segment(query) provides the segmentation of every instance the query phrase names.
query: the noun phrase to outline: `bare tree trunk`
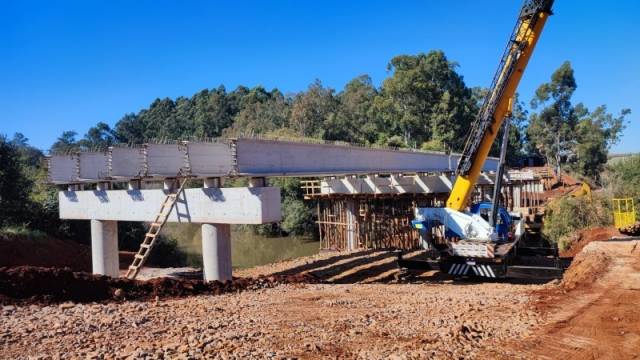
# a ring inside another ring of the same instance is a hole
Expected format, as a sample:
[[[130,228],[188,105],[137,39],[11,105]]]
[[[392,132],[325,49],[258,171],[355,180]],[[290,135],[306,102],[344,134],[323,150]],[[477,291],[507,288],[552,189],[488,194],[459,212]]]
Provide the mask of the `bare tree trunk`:
[[[556,136],[556,155],[555,153],[556,160],[557,174],[559,182],[562,183],[561,163],[560,148],[560,137],[559,132]]]

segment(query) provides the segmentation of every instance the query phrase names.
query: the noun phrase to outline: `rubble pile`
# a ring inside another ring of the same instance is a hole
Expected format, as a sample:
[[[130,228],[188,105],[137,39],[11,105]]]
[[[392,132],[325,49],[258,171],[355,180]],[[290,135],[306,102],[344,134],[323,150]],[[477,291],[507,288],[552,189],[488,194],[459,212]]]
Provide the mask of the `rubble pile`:
[[[317,282],[311,275],[266,276],[251,278],[237,278],[232,281],[224,282],[206,282],[199,280],[187,280],[167,278],[159,278],[146,281],[131,280],[124,278],[113,278],[81,272],[75,272],[67,268],[47,268],[28,266],[20,266],[9,268],[0,268],[0,301],[5,303],[23,300],[34,302],[51,303],[68,301],[77,302],[90,302],[136,300],[145,300],[170,297],[180,297],[203,294],[218,295],[223,293],[272,287],[282,283]]]

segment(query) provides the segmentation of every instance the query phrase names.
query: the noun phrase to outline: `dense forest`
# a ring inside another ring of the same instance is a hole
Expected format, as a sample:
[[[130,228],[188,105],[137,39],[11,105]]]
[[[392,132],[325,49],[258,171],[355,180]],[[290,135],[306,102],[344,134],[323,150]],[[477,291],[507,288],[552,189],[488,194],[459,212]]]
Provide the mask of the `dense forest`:
[[[358,76],[349,82],[339,91],[326,87],[318,79],[300,93],[284,94],[277,89],[239,87],[229,92],[224,86],[200,91],[190,97],[157,99],[139,112],[126,114],[112,126],[102,121],[80,137],[75,131],[65,131],[50,148],[54,152],[100,149],[115,143],[142,143],[155,139],[200,139],[259,135],[290,138],[307,138],[451,152],[460,151],[485,95],[487,89],[467,87],[454,61],[449,60],[441,50],[424,54],[396,56],[388,64],[388,76],[378,88],[367,75]],[[524,157],[536,156],[553,166],[562,167],[600,184],[609,149],[619,140],[629,109],[613,115],[602,104],[591,111],[582,103],[573,104],[572,97],[577,85],[570,62],[564,62],[551,76],[548,82],[542,83],[528,104],[518,97],[514,103],[509,146],[509,162],[516,166]],[[55,189],[44,184],[45,174],[42,164],[43,152],[29,145],[25,135],[17,134],[12,138],[0,136],[0,226],[20,225],[45,231],[58,236],[82,238],[87,230],[81,225],[57,220]],[[280,225],[252,228],[257,232],[268,234],[313,232],[310,206],[302,201],[297,179],[275,179],[274,184],[283,187],[283,221]],[[137,234],[140,230],[131,225],[123,232]]]

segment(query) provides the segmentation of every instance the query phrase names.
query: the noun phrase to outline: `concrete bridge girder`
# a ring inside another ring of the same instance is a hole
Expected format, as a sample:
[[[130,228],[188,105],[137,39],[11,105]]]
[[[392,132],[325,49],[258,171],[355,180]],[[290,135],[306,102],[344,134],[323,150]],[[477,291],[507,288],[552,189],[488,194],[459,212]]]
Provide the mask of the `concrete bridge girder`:
[[[52,155],[48,157],[49,181],[55,184],[65,184],[78,182],[93,183],[103,181],[127,181],[131,179],[173,177],[182,169],[197,178],[240,176],[254,177],[277,176],[288,176],[307,177],[386,173],[416,173],[454,171],[460,155],[406,150],[397,150],[338,145],[251,139],[238,139],[225,142],[184,142],[172,144],[147,144],[136,147],[126,147],[114,146],[103,152],[83,152],[67,155]],[[485,171],[496,170],[497,159],[490,157],[485,164]]]

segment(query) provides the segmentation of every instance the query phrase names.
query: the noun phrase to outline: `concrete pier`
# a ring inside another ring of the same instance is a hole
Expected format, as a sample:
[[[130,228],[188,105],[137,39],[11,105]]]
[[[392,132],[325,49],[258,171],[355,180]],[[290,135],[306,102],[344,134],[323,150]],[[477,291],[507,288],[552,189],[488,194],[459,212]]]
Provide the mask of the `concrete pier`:
[[[249,179],[248,184],[250,188],[261,187],[266,187],[267,185],[266,178],[264,177],[253,177]]]
[[[221,281],[232,280],[231,240],[230,224],[202,224],[202,245],[203,265],[204,281],[211,281],[216,280]]]
[[[203,187],[206,188],[219,188],[223,186],[223,178],[219,177],[214,177],[212,178],[205,178],[203,181]]]
[[[91,220],[91,240],[92,262],[92,270],[94,274],[106,275],[113,277],[119,277],[118,242],[117,221]]]
[[[176,184],[175,178],[166,178],[164,179],[163,180],[163,190],[168,191],[173,191]]]
[[[347,250],[354,250],[359,247],[357,243],[356,224],[357,221],[356,216],[356,200],[352,199],[349,199],[345,201],[347,228],[346,227],[347,234]]]
[[[139,180],[129,180],[127,184],[127,190],[131,191],[138,190],[142,189],[142,182]]]

